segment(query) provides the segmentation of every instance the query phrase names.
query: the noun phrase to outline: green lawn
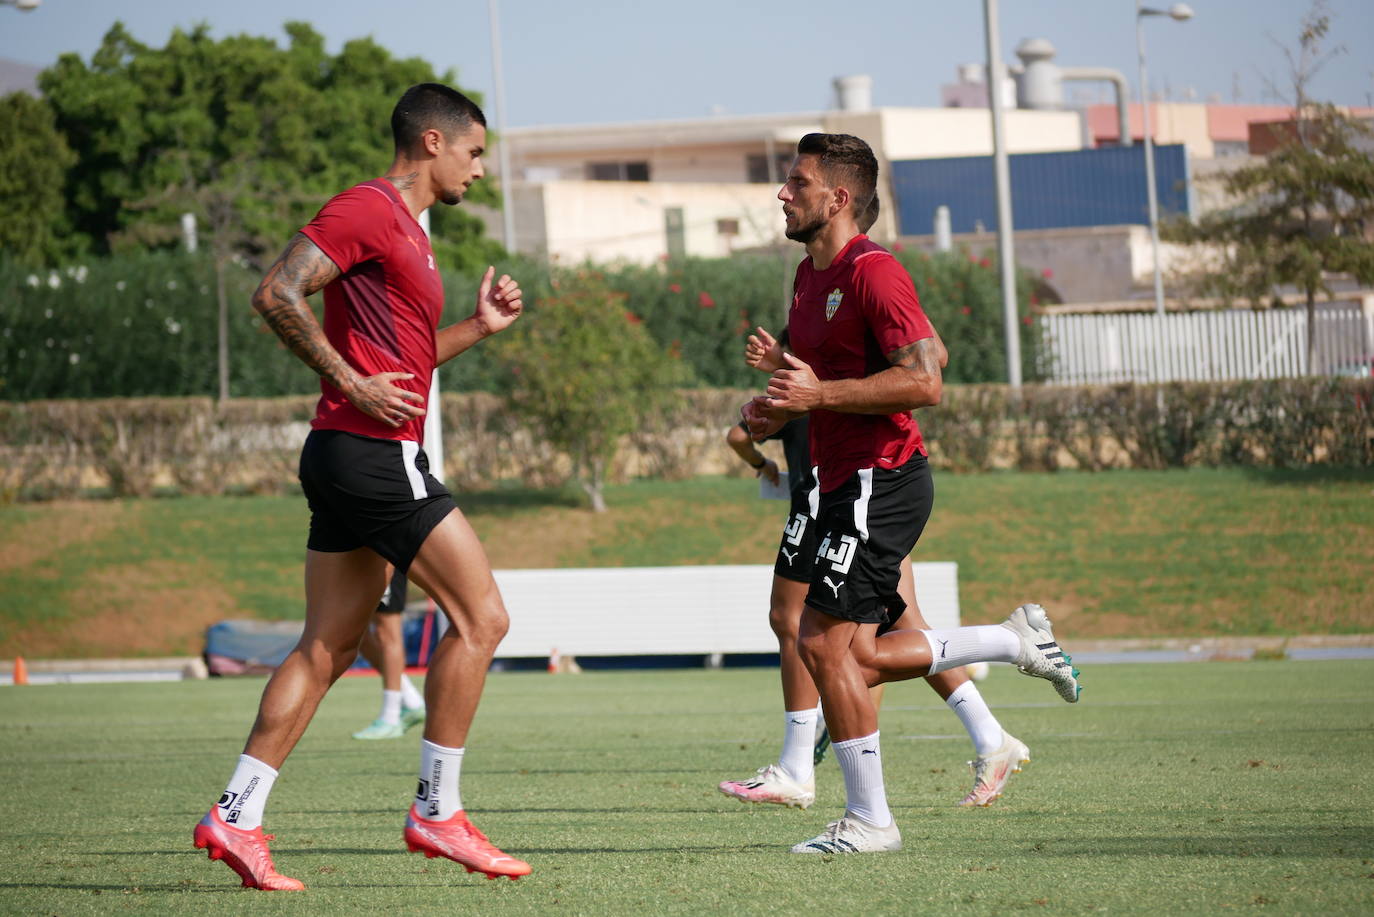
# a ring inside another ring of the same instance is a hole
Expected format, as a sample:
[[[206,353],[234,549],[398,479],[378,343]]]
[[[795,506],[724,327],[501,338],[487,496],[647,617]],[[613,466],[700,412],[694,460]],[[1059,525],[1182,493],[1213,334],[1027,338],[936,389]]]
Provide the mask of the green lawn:
[[[1200,470],[936,475],[936,508],[916,559],[958,561],[963,615],[970,622],[997,621],[1022,600],[1041,601],[1067,636],[1107,637],[1374,632],[1374,470]],[[302,497],[284,496],[97,501],[0,506],[0,657],[146,655],[198,653],[205,625],[230,617],[292,618],[302,615],[301,563],[307,514]],[[641,481],[608,489],[609,513],[594,515],[581,508],[572,493],[514,489],[458,496],[497,567],[771,563],[785,507],[758,499],[753,479],[702,478],[679,482]]]
[[[785,848],[819,830],[842,806],[842,784],[832,759],[818,771],[819,800],[809,812],[748,807],[715,792],[717,781],[750,773],[775,756],[780,724],[776,672],[760,669],[491,676],[464,767],[463,796],[471,814],[494,841],[533,864],[534,874],[518,882],[487,882],[443,861],[406,854],[399,835],[417,764],[417,734],[392,743],[360,743],[347,736],[376,712],[377,681],[347,678],[332,692],[278,783],[267,812],[279,868],[310,886],[302,895],[241,891],[230,871],[191,848],[191,827],[222,789],[253,716],[262,680],[0,689],[0,779],[5,787],[0,833],[0,913],[203,915],[369,913],[514,915],[819,914],[842,910],[868,915],[931,913],[1214,913],[1231,909],[1277,913],[1369,913],[1374,907],[1374,662],[1283,662],[1090,666],[1082,704],[1062,705],[1048,686],[998,667],[982,687],[1005,726],[1029,744],[1033,760],[993,808],[967,812],[951,805],[967,789],[969,745],[945,707],[920,683],[892,687],[882,721],[886,780],[906,845],[901,853],[838,858],[793,856]]]

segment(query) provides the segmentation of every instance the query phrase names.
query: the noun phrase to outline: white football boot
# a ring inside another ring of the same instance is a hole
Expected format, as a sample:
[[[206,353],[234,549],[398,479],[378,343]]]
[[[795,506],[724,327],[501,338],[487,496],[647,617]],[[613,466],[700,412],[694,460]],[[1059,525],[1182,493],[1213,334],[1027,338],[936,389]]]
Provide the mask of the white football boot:
[[[1022,646],[1015,663],[1021,673],[1050,680],[1063,700],[1070,703],[1078,702],[1081,689],[1078,679],[1079,671],[1071,666],[1071,658],[1059,646],[1053,634],[1050,621],[1044,609],[1039,604],[1025,604],[1018,607],[1001,626],[1011,630],[1019,639]]]
[[[1023,764],[1030,761],[1029,749],[1016,738],[1004,732],[1004,741],[999,749],[985,756],[980,756],[970,763],[973,769],[975,779],[973,789],[959,802],[959,806],[972,806],[987,807],[999,798],[1011,774],[1020,772]]]
[[[725,781],[718,785],[719,792],[747,802],[778,804],[806,809],[815,801],[814,776],[803,783],[796,782],[776,764],[771,764],[759,769],[754,777],[738,781]]]
[[[897,851],[902,849],[901,833],[895,824],[881,829],[847,812],[842,818],[829,824],[822,834],[791,847],[791,853],[808,854],[841,854]]]

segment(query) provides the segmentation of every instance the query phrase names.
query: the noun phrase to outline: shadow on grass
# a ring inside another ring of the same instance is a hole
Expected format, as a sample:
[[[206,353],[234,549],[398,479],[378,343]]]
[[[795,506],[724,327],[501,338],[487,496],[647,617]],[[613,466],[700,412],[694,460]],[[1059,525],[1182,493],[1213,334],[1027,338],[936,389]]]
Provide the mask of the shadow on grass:
[[[136,885],[44,882],[0,882],[0,889],[12,889],[21,890],[44,889],[74,891],[88,891],[100,894],[108,892],[123,895],[137,895],[159,893],[234,895],[243,893],[243,887],[232,883],[238,880],[232,877],[230,881],[220,884],[140,884]],[[346,886],[341,884],[319,886],[324,888],[408,889],[431,887],[442,887],[446,892],[482,888],[477,884],[456,885],[446,882],[400,884],[396,883],[364,883],[350,880]],[[313,885],[307,881],[307,891]]]
[[[1310,830],[1310,826],[1295,826],[1292,831],[1249,834],[1242,837],[1192,836],[1134,836],[1081,838],[1068,841],[1046,841],[1031,845],[1029,850],[1043,857],[1106,858],[1149,856],[1255,858],[1325,858],[1364,855],[1374,828],[1366,825],[1335,828],[1327,825],[1320,832]]]
[[[216,886],[206,885],[202,886],[181,884],[108,884],[41,882],[0,882],[0,889],[43,889],[89,891],[100,893],[109,892],[128,895],[164,892],[189,893],[218,893],[227,889]],[[226,890],[239,892],[240,886],[234,886]]]
[[[1321,466],[1311,466],[1297,469],[1262,468],[1246,468],[1242,470],[1246,477],[1258,483],[1270,486],[1307,486],[1327,484],[1374,483],[1374,467],[1366,468],[1356,468]]]
[[[571,814],[602,815],[638,815],[643,816],[669,814],[698,815],[731,815],[730,808],[663,806],[650,807],[646,806],[629,807],[557,807],[484,807],[469,810],[476,819],[489,815],[548,815]],[[398,809],[350,809],[346,810],[315,810],[293,814],[303,818],[314,816],[364,816],[395,817]],[[297,835],[309,833],[310,828],[294,828]],[[738,812],[746,812],[750,810],[741,808]],[[275,820],[274,825],[280,824],[280,820]]]
[[[491,490],[468,492],[459,491],[455,496],[456,501],[464,513],[470,516],[499,515],[521,510],[534,511],[551,508],[583,508],[587,501],[573,488],[539,489],[516,486],[510,486]]]

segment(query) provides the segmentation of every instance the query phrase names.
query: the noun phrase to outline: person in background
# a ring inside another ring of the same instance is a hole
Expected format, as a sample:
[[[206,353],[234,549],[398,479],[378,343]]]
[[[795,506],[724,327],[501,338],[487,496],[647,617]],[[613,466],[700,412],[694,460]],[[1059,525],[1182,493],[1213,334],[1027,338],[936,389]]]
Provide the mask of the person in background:
[[[388,587],[376,609],[371,626],[365,631],[360,646],[360,655],[378,671],[382,681],[382,706],[377,718],[366,727],[352,734],[356,740],[380,740],[401,738],[404,732],[425,720],[425,704],[423,696],[415,687],[405,670],[406,658],[401,618],[406,606],[408,581],[404,573],[389,565]]]

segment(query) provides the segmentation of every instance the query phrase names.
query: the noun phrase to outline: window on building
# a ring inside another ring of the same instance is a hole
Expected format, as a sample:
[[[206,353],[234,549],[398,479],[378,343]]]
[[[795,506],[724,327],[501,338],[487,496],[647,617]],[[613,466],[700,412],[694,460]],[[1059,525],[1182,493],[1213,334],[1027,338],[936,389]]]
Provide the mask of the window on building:
[[[747,154],[746,163],[748,181],[752,183],[767,183],[782,182],[791,166],[793,156],[791,152],[775,154],[775,163],[776,171],[770,174],[768,163],[768,158],[766,154]]]
[[[719,235],[728,236],[737,236],[740,231],[740,221],[736,218],[724,218],[716,220],[717,231]]]
[[[644,161],[635,161],[631,162],[594,162],[588,164],[588,177],[595,181],[628,181],[645,182],[649,181],[649,164]]]

